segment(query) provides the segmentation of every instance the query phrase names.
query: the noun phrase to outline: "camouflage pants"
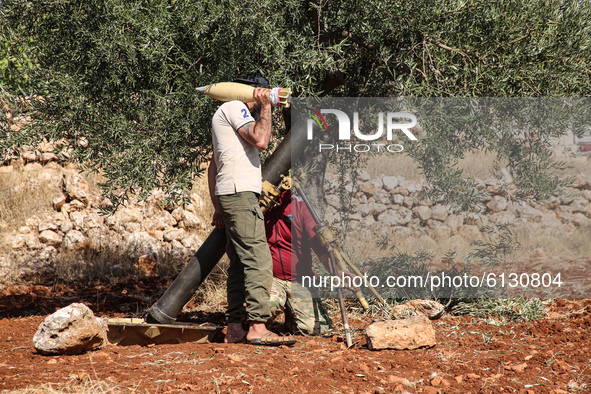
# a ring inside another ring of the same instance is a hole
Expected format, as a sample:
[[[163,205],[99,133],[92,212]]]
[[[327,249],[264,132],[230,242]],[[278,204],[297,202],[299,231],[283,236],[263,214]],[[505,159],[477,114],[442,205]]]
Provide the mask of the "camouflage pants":
[[[285,312],[285,325],[289,332],[294,333],[308,335],[320,335],[325,334],[333,329],[333,324],[320,299],[308,289],[295,282],[284,281],[274,277],[269,303],[271,313],[272,317],[271,321],[281,314]]]

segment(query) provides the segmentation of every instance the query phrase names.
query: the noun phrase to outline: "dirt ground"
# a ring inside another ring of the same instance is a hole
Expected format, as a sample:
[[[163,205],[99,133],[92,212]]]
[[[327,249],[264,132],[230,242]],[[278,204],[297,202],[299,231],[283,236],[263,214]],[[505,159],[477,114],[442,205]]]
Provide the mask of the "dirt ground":
[[[438,344],[432,348],[407,351],[367,350],[362,331],[370,322],[369,318],[353,318],[355,346],[347,350],[338,334],[325,338],[299,337],[300,341],[293,347],[260,347],[244,344],[231,345],[220,343],[137,346],[109,346],[101,350],[73,356],[42,356],[35,351],[31,340],[39,325],[48,314],[73,302],[85,302],[98,316],[127,317],[144,310],[155,301],[152,294],[162,294],[167,284],[165,279],[148,279],[141,281],[125,281],[111,286],[87,283],[78,287],[53,285],[21,285],[0,290],[0,392],[39,387],[43,384],[87,387],[96,385],[96,392],[180,393],[185,392],[216,393],[381,393],[401,392],[416,393],[591,393],[591,300],[558,299],[549,304],[546,316],[536,321],[498,324],[486,319],[446,315],[433,323]],[[222,325],[222,314],[201,314],[190,318]],[[338,313],[333,319],[340,326]]]

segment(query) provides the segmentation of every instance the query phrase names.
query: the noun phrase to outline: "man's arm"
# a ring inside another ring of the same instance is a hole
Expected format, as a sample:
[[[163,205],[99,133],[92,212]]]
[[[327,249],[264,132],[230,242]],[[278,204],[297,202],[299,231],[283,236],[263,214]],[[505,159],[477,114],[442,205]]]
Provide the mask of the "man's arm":
[[[212,156],[208,169],[208,182],[210,197],[214,207],[214,213],[212,219],[211,225],[218,228],[222,228],[224,227],[219,206],[218,201],[215,195],[216,178],[217,172],[217,167]]]
[[[267,149],[270,140],[272,125],[272,115],[269,97],[270,89],[255,88],[254,93],[254,97],[261,110],[260,116],[258,121],[248,123],[237,130],[240,136],[259,150],[263,150]]]

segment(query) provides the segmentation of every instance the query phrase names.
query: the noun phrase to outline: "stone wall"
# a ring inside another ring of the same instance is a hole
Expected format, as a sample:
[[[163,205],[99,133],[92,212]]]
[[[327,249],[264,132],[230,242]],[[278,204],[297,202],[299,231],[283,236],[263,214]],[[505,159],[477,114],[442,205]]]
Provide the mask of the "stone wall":
[[[63,253],[74,254],[87,250],[106,251],[119,254],[123,259],[155,262],[160,256],[184,260],[193,254],[201,245],[203,237],[209,230],[209,218],[202,218],[207,211],[205,201],[196,192],[188,195],[189,203],[183,207],[173,208],[166,206],[163,192],[155,190],[146,201],[131,200],[126,206],[119,209],[112,215],[104,215],[100,210],[112,204],[101,194],[92,194],[87,179],[72,165],[67,165],[56,155],[49,157],[37,152],[24,152],[18,159],[7,160],[0,168],[0,176],[20,171],[25,175],[26,181],[10,187],[15,191],[29,187],[35,194],[48,193],[42,187],[49,184],[57,192],[51,198],[51,208],[44,212],[30,215],[18,228],[14,228],[0,218],[0,275],[6,274],[17,266],[20,274],[26,274],[46,268]]]
[[[570,232],[582,227],[591,227],[591,176],[580,174],[575,183],[562,198],[554,198],[542,204],[519,202],[513,197],[516,187],[511,176],[507,170],[500,171],[497,177],[478,181],[478,190],[486,190],[484,204],[478,212],[453,214],[450,206],[423,200],[419,195],[425,185],[424,181],[407,180],[403,177],[389,176],[372,177],[364,170],[358,170],[357,177],[358,187],[354,191],[351,183],[345,185],[345,190],[352,195],[350,214],[346,217],[349,221],[349,227],[366,235],[395,233],[400,236],[420,237],[426,235],[436,241],[455,235],[460,235],[471,241],[477,238],[482,227],[489,224],[516,226],[526,226],[532,231],[547,229],[558,232]],[[327,174],[327,179],[325,220],[331,223],[340,221],[344,218],[338,194],[339,182],[335,175]]]
[[[209,197],[194,193],[189,196],[190,203],[184,207],[170,208],[165,205],[163,193],[156,191],[144,202],[133,201],[110,216],[100,215],[100,209],[111,204],[103,195],[91,193],[87,180],[71,165],[63,166],[68,158],[53,154],[49,146],[36,151],[24,151],[0,165],[0,173],[21,171],[31,174],[28,184],[13,186],[35,188],[39,179],[52,181],[59,192],[52,196],[51,212],[29,217],[23,225],[13,228],[0,220],[0,274],[14,268],[14,262],[19,260],[20,274],[42,269],[62,253],[75,253],[85,250],[117,250],[123,257],[136,261],[152,261],[163,254],[184,260],[194,253],[210,230],[209,217],[204,199]],[[487,196],[480,212],[453,214],[449,206],[422,200],[419,195],[425,183],[392,176],[371,177],[366,171],[360,170],[357,175],[359,185],[354,192],[352,183],[344,186],[352,196],[352,209],[347,219],[350,227],[370,237],[382,234],[394,234],[405,237],[427,237],[437,242],[456,235],[469,242],[480,237],[482,227],[490,223],[514,226],[527,226],[532,232],[538,229],[561,233],[573,232],[583,227],[591,228],[591,176],[580,174],[567,197],[555,198],[543,204],[528,204],[514,200],[515,186],[509,172],[501,171],[496,178],[478,180],[479,189],[486,190]],[[338,193],[339,184],[335,175],[327,174],[325,219],[331,224],[343,219]]]

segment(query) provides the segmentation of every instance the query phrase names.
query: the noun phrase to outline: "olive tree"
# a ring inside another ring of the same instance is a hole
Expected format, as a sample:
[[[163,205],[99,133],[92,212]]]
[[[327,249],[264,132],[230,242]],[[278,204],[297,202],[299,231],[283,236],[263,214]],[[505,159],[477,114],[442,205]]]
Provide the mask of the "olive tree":
[[[6,44],[0,50],[1,83],[4,92],[13,96],[27,96],[33,108],[33,121],[19,133],[8,132],[5,121],[0,137],[2,155],[18,144],[33,144],[42,140],[60,141],[87,170],[100,171],[106,178],[104,190],[115,202],[132,192],[146,193],[157,186],[172,194],[188,186],[210,154],[210,119],[218,103],[195,92],[195,87],[228,80],[252,70],[262,70],[274,86],[290,87],[297,96],[373,97],[396,96],[433,97],[556,97],[589,95],[591,71],[591,14],[588,2],[556,0],[462,1],[420,0],[414,2],[289,0],[278,1],[204,0],[69,0],[37,1],[3,0],[0,4],[0,41]],[[515,148],[522,140],[499,139],[497,134],[461,137],[447,131],[426,136],[427,143],[412,153],[429,180],[438,186],[456,188],[463,176],[454,169],[456,183],[449,184],[448,170],[467,151],[478,147],[494,151],[509,160],[509,166],[517,166],[528,156],[537,177],[551,180],[551,161],[547,154],[546,138],[530,141],[540,147],[526,152]],[[557,186],[557,182],[548,181],[531,184]],[[552,130],[552,137],[563,132]]]

